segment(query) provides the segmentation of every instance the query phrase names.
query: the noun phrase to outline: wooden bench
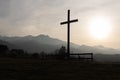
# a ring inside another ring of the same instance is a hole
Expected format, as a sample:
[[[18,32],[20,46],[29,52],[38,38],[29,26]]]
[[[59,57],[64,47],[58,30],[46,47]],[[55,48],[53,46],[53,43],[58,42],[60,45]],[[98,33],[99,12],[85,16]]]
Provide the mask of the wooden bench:
[[[93,61],[93,53],[71,53],[70,56],[78,56],[78,59],[85,59]]]

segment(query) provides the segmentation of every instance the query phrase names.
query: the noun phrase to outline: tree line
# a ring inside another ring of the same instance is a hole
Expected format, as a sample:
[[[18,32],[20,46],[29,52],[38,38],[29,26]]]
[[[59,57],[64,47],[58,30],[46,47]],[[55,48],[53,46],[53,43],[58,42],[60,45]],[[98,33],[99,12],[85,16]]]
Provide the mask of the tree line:
[[[59,49],[56,50],[52,53],[47,53],[43,51],[39,53],[29,53],[25,51],[22,49],[9,49],[7,45],[0,45],[0,57],[4,57],[17,58],[33,58],[37,59],[35,58],[40,59],[65,59],[66,57],[66,48],[67,47],[63,46]]]

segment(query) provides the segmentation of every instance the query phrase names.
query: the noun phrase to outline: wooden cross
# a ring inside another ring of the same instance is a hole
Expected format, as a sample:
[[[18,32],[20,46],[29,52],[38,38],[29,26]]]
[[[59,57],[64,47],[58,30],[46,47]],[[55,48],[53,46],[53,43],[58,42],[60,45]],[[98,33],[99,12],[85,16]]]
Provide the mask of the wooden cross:
[[[67,56],[69,59],[70,53],[70,23],[77,22],[78,22],[78,19],[72,20],[70,20],[70,10],[68,10],[68,14],[67,21],[59,23],[62,25],[67,24],[68,29],[67,30]]]

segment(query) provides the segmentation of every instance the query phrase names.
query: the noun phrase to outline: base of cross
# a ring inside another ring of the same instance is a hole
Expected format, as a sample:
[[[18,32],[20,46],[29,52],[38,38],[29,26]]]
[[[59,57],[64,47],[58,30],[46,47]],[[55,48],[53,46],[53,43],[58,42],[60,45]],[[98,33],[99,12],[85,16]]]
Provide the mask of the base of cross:
[[[69,59],[73,59],[86,60],[93,61],[94,57],[93,59],[93,53],[72,53],[68,55],[67,53],[67,58]]]

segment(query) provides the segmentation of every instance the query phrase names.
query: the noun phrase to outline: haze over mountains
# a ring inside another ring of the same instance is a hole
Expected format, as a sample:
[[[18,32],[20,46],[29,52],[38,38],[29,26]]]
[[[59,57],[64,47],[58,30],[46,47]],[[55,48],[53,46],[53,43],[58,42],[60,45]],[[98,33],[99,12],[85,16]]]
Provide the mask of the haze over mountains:
[[[42,51],[48,52],[49,53],[53,52],[57,49],[58,49],[62,46],[66,46],[66,42],[61,40],[50,37],[47,35],[45,35],[41,34],[43,35],[33,36],[32,35],[21,37],[14,37],[0,36],[0,44],[4,44],[8,46],[10,49],[15,48],[22,49],[28,52],[34,53],[32,52],[38,52],[38,53]],[[79,45],[72,43],[71,44],[71,52],[76,53],[91,52],[97,54],[120,54],[120,51],[116,49],[108,48],[98,45],[100,46],[91,46],[83,45]]]

